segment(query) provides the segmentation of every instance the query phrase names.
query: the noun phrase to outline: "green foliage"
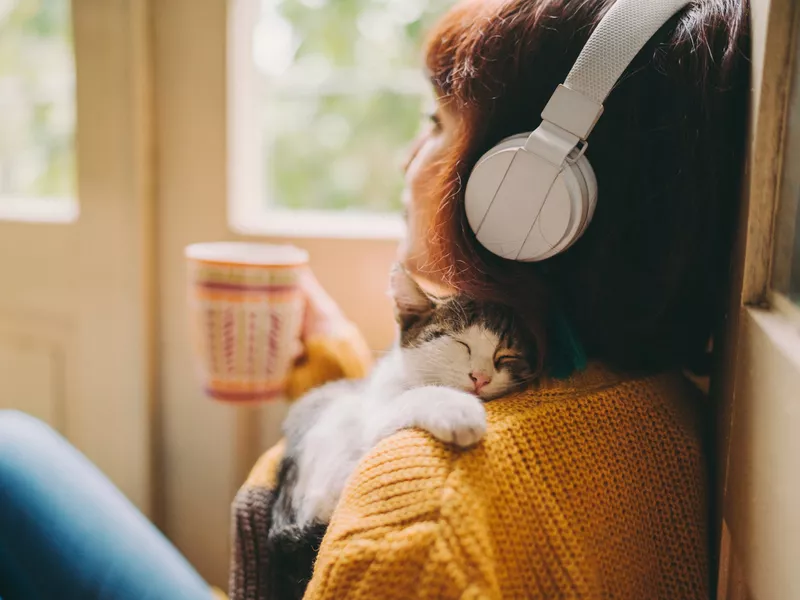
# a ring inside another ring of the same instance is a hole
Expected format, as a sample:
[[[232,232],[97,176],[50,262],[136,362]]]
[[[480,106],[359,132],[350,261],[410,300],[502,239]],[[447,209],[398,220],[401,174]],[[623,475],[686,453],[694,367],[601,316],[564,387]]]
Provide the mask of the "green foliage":
[[[401,165],[408,146],[419,128],[421,112],[429,93],[422,71],[422,35],[453,0],[263,0],[262,29],[256,28],[256,35],[279,37],[273,27],[280,22],[280,32],[290,40],[267,53],[263,103],[263,159],[268,205],[289,208],[344,210],[394,211],[400,209]],[[270,70],[274,57],[289,54],[286,66]]]
[[[255,125],[263,131],[263,176],[267,184],[268,204],[292,208],[394,210],[400,208],[401,166],[405,151],[419,126],[423,99],[427,96],[420,51],[423,33],[453,0],[253,0],[261,2],[262,16],[256,30],[253,59],[263,72],[262,120]],[[0,196],[71,196],[75,193],[74,106],[75,77],[69,0],[0,0]],[[267,41],[268,47],[259,52],[258,44]],[[269,40],[283,39],[282,47]]]

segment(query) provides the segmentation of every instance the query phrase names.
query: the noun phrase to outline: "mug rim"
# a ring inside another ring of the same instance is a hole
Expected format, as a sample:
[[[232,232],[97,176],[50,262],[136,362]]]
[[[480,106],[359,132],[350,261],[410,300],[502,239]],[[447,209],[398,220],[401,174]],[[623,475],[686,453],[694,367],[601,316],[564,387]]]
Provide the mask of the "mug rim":
[[[278,268],[295,268],[307,265],[309,261],[309,255],[307,251],[299,247],[287,244],[270,244],[254,242],[222,242],[204,242],[192,244],[185,247],[184,254],[187,259],[201,263],[228,266],[241,266],[273,269]],[[234,255],[242,256],[248,251],[253,255],[269,253],[278,254],[282,252],[288,255],[285,259],[238,258]]]

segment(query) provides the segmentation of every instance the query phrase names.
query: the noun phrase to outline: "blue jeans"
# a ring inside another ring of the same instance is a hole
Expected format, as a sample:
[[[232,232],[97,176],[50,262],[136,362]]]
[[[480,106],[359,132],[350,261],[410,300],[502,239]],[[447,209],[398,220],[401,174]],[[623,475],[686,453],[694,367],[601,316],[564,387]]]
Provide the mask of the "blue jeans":
[[[81,454],[48,426],[27,415],[12,411],[0,411],[0,597],[4,600],[79,600],[107,599],[120,600],[210,600],[210,588],[160,532]]]

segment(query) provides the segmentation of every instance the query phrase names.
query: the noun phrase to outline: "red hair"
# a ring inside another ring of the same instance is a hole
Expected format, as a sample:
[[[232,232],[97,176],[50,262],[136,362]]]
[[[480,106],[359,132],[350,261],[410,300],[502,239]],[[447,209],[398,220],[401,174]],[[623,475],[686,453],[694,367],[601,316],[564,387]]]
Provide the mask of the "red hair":
[[[536,341],[542,365],[552,350],[551,323],[564,314],[589,356],[622,369],[657,370],[686,365],[704,353],[726,284],[745,153],[747,102],[749,90],[747,3],[739,0],[699,0],[673,18],[644,47],[607,100],[604,113],[590,139],[587,153],[598,178],[599,196],[596,214],[585,235],[569,251],[542,263],[519,263],[498,258],[479,246],[466,221],[463,188],[472,167],[483,153],[506,136],[535,129],[540,113],[556,86],[563,81],[590,33],[614,0],[465,0],[448,12],[429,34],[426,63],[441,102],[458,114],[460,125],[446,159],[439,166],[435,197],[439,205],[430,242],[431,268],[454,287],[476,298],[510,305],[523,317]]]

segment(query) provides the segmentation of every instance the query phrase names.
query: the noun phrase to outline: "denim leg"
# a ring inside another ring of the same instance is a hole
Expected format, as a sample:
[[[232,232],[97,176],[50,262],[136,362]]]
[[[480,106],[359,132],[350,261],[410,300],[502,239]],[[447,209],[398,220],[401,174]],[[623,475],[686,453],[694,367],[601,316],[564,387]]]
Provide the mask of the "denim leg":
[[[98,469],[56,432],[40,421],[16,411],[0,411],[0,596],[4,600],[113,600],[210,600],[210,588],[169,541],[150,523]]]

